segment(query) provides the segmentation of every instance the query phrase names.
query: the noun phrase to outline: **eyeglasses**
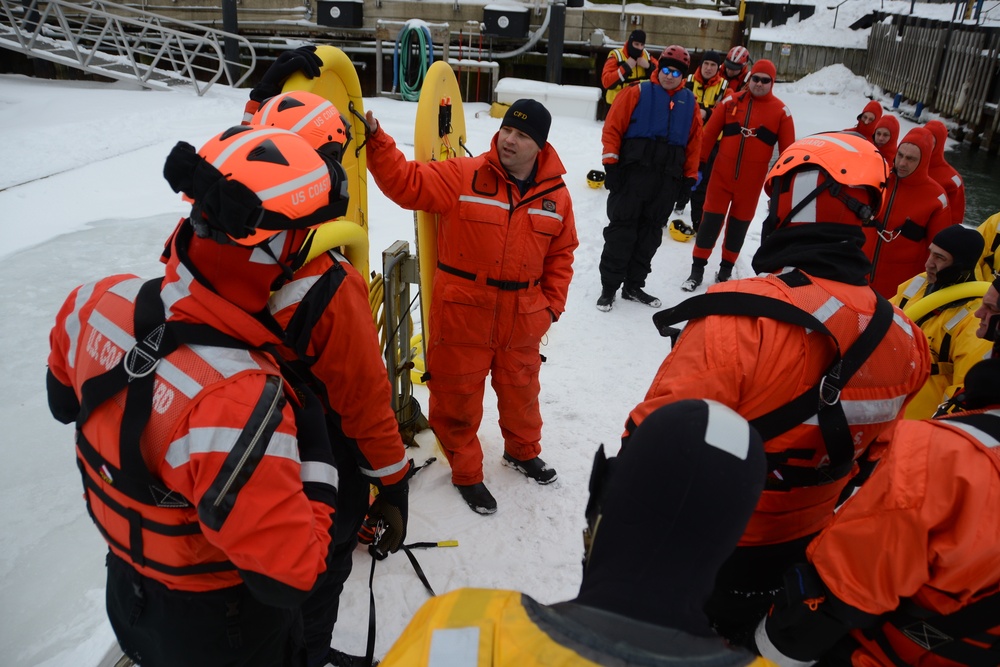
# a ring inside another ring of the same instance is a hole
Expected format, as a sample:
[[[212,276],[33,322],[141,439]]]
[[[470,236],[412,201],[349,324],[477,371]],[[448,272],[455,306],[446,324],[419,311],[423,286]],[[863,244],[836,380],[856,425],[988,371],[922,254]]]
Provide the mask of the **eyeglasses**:
[[[755,75],[750,77],[752,82],[763,84],[770,84],[772,81],[772,79],[766,77],[762,77]]]
[[[683,76],[682,72],[675,68],[667,66],[662,68],[662,72],[674,78],[678,78]]]

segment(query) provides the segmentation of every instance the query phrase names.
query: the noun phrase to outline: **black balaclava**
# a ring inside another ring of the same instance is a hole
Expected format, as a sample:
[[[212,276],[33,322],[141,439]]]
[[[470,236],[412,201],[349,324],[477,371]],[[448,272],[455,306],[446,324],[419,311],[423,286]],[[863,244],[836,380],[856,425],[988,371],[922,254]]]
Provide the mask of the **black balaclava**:
[[[588,509],[593,537],[578,597],[573,602],[641,621],[701,636],[715,636],[702,609],[714,586],[716,571],[736,546],[755,507],[764,486],[767,469],[760,435],[737,413],[714,401],[684,400],[661,407],[649,415],[632,434],[618,456],[607,462],[599,452],[591,480],[591,496]]]
[[[953,260],[951,265],[938,272],[934,285],[934,290],[975,279],[975,268],[978,263],[983,251],[985,242],[983,236],[975,229],[960,224],[947,227],[936,234],[931,242],[950,254]]]
[[[630,57],[636,59],[640,58],[644,54],[642,49],[634,49],[633,42],[638,42],[644,45],[646,42],[646,33],[640,29],[635,29],[630,34],[625,46],[626,54]]]

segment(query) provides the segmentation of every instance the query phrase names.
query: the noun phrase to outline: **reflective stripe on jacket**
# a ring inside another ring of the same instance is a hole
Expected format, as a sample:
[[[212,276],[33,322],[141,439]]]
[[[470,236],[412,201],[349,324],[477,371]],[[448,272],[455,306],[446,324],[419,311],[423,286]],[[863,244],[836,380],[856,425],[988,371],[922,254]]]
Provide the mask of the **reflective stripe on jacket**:
[[[924,421],[905,420],[897,426],[889,452],[871,477],[839,511],[831,524],[810,545],[806,554],[831,592],[842,602],[870,615],[890,614],[904,605],[940,614],[951,614],[1000,589],[1000,454],[997,440],[973,424],[961,422],[965,417],[983,418],[972,411],[943,419]],[[914,623],[906,633],[889,622],[878,629],[851,632],[861,647],[854,652],[854,665],[902,664],[941,667],[959,664],[928,652],[925,646],[957,638],[941,636]],[[904,662],[895,663],[886,658],[875,638],[879,635]],[[989,634],[1000,635],[1000,619]],[[995,407],[985,415],[1000,415]]]
[[[553,617],[553,613],[521,593],[503,590],[459,589],[426,601],[380,664],[389,667],[595,667],[602,665],[637,664],[628,659],[641,655],[643,664],[653,665],[684,664],[703,664],[718,667],[769,667],[771,662],[745,652],[726,648],[720,639],[697,638],[677,630],[653,652],[599,636],[591,628]]]
[[[407,455],[391,405],[392,391],[384,365],[368,299],[368,288],[360,273],[342,256],[331,251],[321,254],[297,271],[293,279],[272,295],[267,306],[284,329],[295,321],[294,331],[288,331],[299,351],[281,346],[282,354],[287,360],[302,359],[309,373],[318,380],[327,411],[337,415],[335,421],[348,439],[363,474],[374,482],[390,485],[401,480],[408,470]]]
[[[974,314],[983,300],[978,299],[964,299],[957,303],[946,304],[919,319],[917,323],[927,338],[932,362],[930,376],[907,406],[905,413],[906,419],[929,419],[934,415],[938,406],[950,398],[963,386],[967,372],[978,362],[990,357],[993,343],[975,336],[980,322]],[[890,301],[902,308],[923,298],[926,292],[926,274],[921,274],[900,285],[897,295]]]
[[[437,251],[439,267],[434,276],[432,304],[453,303],[467,311],[465,333],[452,327],[432,327],[432,336],[439,340],[442,335],[468,336],[444,342],[509,347],[538,346],[537,336],[525,334],[515,324],[520,317],[550,322],[565,310],[574,252],[578,244],[571,198],[563,180],[565,169],[554,149],[548,143],[538,155],[533,181],[523,195],[501,165],[495,135],[489,151],[476,157],[425,163],[407,160],[387,133],[378,131],[368,139],[368,167],[380,189],[392,200],[404,208],[438,213]],[[518,289],[501,289],[501,285],[524,286]]]
[[[294,418],[279,372],[268,355],[248,349],[220,348],[204,345],[183,345],[156,365],[152,412],[140,441],[142,459],[164,492],[141,504],[117,488],[110,468],[92,469],[83,463],[89,508],[114,552],[142,574],[179,590],[209,591],[246,583],[262,603],[292,608],[301,602],[325,567],[333,507],[329,496],[336,493],[337,475],[334,467],[317,461],[301,464]],[[113,367],[135,343],[133,336],[134,301],[143,281],[133,276],[115,276],[76,289],[64,303],[50,337],[49,371],[56,382],[79,399],[83,383]],[[175,258],[169,261],[161,294],[168,320],[205,323],[247,342],[247,348],[258,347],[269,335],[253,317],[203,288]],[[81,436],[112,466],[119,466],[119,437],[126,391],[96,407],[83,425]],[[198,528],[158,531],[125,519],[115,504],[142,517],[143,522]],[[320,485],[329,492],[325,501],[308,499],[303,485]]]
[[[730,316],[712,316],[688,322],[676,345],[661,366],[645,398],[631,413],[629,429],[662,404],[686,398],[714,399],[734,409],[750,421],[794,399],[814,385],[833,359],[833,349],[826,335],[772,319]],[[855,460],[878,438],[888,436],[906,401],[923,383],[928,374],[929,360],[926,342],[920,330],[896,309],[893,323],[883,340],[839,395],[855,444]],[[808,284],[792,287],[773,274],[711,286],[708,291],[746,292],[781,299],[815,316],[835,335],[843,352],[849,348],[874,313],[875,296],[869,288],[810,277]],[[849,477],[827,484],[783,490],[765,490],[740,543],[741,547],[782,543],[815,533],[828,523],[840,494]],[[828,456],[815,417],[764,443],[770,460],[785,458],[788,465],[812,468],[825,464]]]

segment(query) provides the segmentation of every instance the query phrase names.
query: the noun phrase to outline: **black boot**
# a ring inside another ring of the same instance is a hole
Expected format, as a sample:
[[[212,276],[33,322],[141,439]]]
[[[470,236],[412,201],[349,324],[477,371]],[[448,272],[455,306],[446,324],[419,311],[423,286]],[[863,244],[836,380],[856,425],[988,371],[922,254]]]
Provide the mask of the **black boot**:
[[[480,482],[472,485],[455,485],[464,499],[471,509],[477,513],[485,515],[494,514],[497,510],[497,504],[495,499],[486,487],[484,483]]]
[[[716,276],[716,282],[720,283],[727,282],[732,277],[733,265],[727,262],[722,262]]]
[[[694,291],[702,283],[704,275],[704,266],[700,265],[692,265],[691,273],[687,279],[682,283],[681,288],[683,291],[690,292]]]
[[[623,299],[637,302],[654,308],[658,308],[662,305],[660,299],[650,295],[638,287],[632,287],[624,286],[622,289],[622,295]]]
[[[615,298],[616,290],[603,289],[601,295],[597,301],[596,305],[597,309],[603,312],[608,312],[612,309]]]
[[[535,457],[530,459],[524,460],[517,459],[505,452],[502,461],[503,465],[513,468],[541,485],[545,485],[555,481],[557,478],[557,472],[546,464],[540,457]]]

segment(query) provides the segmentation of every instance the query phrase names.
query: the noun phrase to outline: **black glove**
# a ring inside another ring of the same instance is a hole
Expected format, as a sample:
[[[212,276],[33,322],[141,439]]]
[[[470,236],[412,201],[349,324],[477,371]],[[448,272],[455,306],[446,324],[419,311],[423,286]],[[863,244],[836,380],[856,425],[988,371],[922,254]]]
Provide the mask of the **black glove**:
[[[389,553],[395,553],[403,544],[405,538],[408,518],[408,477],[397,483],[386,487],[381,490],[369,509],[367,521],[378,524],[382,532],[376,531],[376,536],[369,548],[369,553],[375,558],[379,560],[386,558]]]
[[[604,182],[605,188],[612,191],[617,189],[621,185],[620,180],[620,167],[618,163],[608,163],[604,165],[605,173],[605,178]]]
[[[695,177],[686,177],[682,179],[682,190],[688,190],[693,191],[696,187],[699,181],[699,179]]]
[[[249,96],[251,100],[261,103],[280,93],[286,79],[298,72],[303,73],[306,77],[311,79],[320,75],[323,62],[315,53],[315,46],[310,45],[283,52],[268,69],[260,81],[250,92]]]

